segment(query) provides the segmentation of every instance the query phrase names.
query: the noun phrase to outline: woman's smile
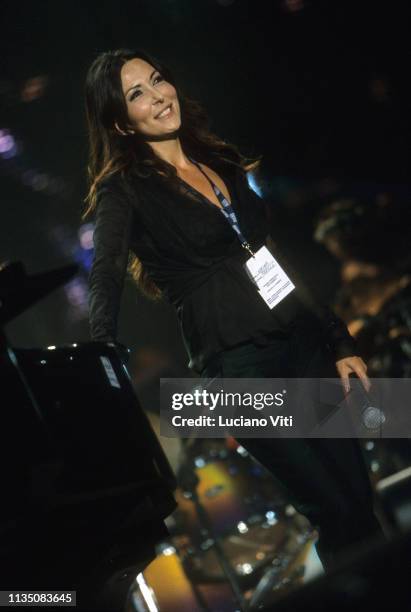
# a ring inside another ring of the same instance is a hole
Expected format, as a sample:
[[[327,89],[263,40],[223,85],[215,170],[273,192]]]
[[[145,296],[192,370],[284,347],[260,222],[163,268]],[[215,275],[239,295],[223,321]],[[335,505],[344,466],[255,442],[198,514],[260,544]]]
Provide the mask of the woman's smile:
[[[171,115],[173,114],[172,103],[170,103],[164,110],[155,117],[157,119],[163,119],[167,118]]]

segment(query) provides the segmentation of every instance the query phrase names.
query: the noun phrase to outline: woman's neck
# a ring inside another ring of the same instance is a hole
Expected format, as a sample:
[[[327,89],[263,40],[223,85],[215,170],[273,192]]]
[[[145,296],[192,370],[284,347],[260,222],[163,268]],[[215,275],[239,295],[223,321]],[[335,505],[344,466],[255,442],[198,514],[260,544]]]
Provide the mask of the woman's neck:
[[[152,148],[156,155],[165,161],[173,165],[179,170],[183,171],[192,167],[192,164],[186,155],[183,151],[179,137],[171,139],[157,142],[150,142],[148,143]]]

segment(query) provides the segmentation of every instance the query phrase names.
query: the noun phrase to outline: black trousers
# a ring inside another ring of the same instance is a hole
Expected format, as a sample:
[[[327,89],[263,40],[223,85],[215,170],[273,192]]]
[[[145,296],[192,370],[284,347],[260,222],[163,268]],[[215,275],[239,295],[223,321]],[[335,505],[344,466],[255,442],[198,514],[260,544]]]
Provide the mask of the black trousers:
[[[318,554],[325,569],[329,569],[339,561],[343,553],[371,540],[384,539],[384,534],[374,513],[373,494],[367,470],[359,443],[356,439],[338,438],[319,439],[281,438],[238,438],[238,442],[258,461],[269,470],[288,501],[318,529],[319,539],[316,546]],[[299,323],[288,337],[272,337],[268,346],[257,346],[251,342],[230,349],[216,355],[201,373],[201,377],[256,378],[337,378],[338,374],[334,361],[318,329],[314,326]]]

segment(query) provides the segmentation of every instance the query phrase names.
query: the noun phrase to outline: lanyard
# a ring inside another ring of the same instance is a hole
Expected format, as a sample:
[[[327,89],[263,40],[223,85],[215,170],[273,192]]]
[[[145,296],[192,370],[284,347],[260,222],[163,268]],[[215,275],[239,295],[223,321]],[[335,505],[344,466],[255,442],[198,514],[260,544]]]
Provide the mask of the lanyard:
[[[232,206],[225,197],[217,186],[202,169],[198,163],[189,157],[190,161],[192,161],[204,175],[207,179],[211,185],[214,191],[222,206],[221,211],[223,213],[238,236],[242,246],[254,257],[255,255],[251,248],[251,246],[244,237],[240,229],[237,217],[234,210]]]

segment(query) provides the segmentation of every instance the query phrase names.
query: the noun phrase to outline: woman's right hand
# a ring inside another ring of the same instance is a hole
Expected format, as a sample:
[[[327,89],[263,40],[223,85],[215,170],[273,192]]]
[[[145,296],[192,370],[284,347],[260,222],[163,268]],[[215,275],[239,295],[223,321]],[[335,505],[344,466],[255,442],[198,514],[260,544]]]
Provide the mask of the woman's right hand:
[[[350,391],[349,376],[351,373],[355,373],[360,379],[367,393],[372,385],[366,373],[368,367],[361,357],[357,356],[351,356],[338,360],[336,363],[336,367],[339,375],[342,381],[344,390],[346,394]]]

